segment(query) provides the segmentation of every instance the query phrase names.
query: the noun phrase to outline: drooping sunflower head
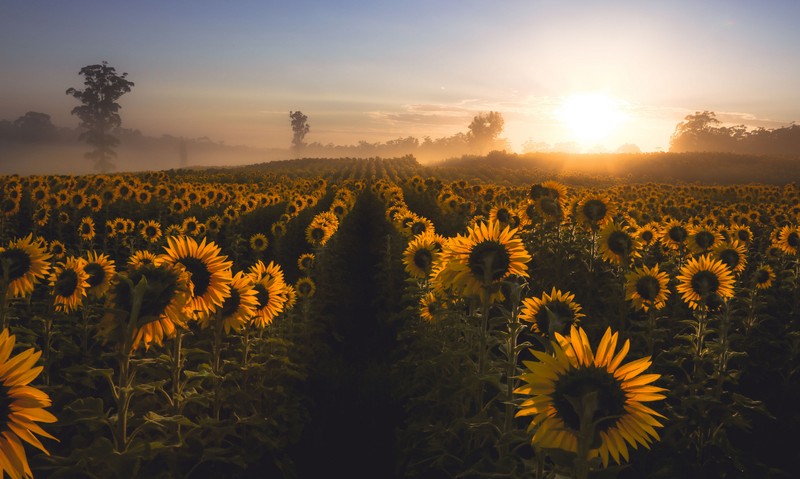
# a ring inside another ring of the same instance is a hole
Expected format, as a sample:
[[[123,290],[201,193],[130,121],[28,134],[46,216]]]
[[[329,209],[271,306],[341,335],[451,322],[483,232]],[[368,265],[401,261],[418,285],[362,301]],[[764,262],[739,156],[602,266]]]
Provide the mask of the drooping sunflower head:
[[[314,268],[316,256],[312,253],[303,253],[298,257],[297,264],[300,271],[306,272],[310,271]]]
[[[564,333],[574,324],[578,323],[584,315],[581,311],[581,306],[574,301],[575,295],[569,292],[562,292],[554,287],[550,293],[544,292],[541,297],[532,297],[523,299],[519,319],[531,323],[530,327],[532,332],[550,337],[556,332]]]
[[[224,301],[219,313],[223,328],[227,334],[232,329],[238,332],[256,315],[256,311],[259,306],[258,295],[261,293],[255,287],[250,276],[238,271],[232,278],[230,294]],[[201,316],[198,321],[201,327],[205,328],[209,326],[212,319],[217,316],[214,314]]]
[[[532,444],[541,448],[558,449],[574,453],[579,451],[579,441],[587,441],[582,445],[589,450],[588,460],[599,456],[606,467],[612,457],[617,464],[629,459],[628,445],[636,449],[640,445],[647,448],[659,437],[654,428],[663,426],[657,419],[665,417],[642,403],[665,399],[664,389],[651,384],[660,378],[660,374],[641,374],[652,364],[648,356],[621,365],[630,348],[630,342],[626,340],[621,349],[617,351],[618,334],[607,329],[595,352],[593,352],[586,333],[573,325],[568,335],[556,334],[552,343],[553,355],[540,351],[530,351],[538,361],[524,361],[526,369],[521,378],[525,384],[514,392],[526,396],[516,416],[532,416],[528,430],[533,431]]]
[[[219,247],[213,242],[208,242],[204,239],[198,244],[193,238],[185,236],[168,238],[168,245],[165,249],[164,261],[169,264],[180,264],[189,272],[192,289],[192,296],[190,309],[199,315],[211,313],[222,305],[230,290],[231,270],[232,262],[222,255]]]
[[[315,294],[316,290],[316,286],[314,282],[311,278],[305,277],[297,280],[294,286],[298,297],[303,298],[311,298]]]
[[[11,241],[6,248],[0,248],[0,286],[7,288],[9,298],[16,298],[26,296],[32,293],[36,283],[46,277],[49,272],[51,255],[47,251],[45,246],[33,240],[33,236],[30,234],[24,238]]]
[[[420,279],[426,278],[431,272],[433,264],[438,258],[440,250],[437,246],[435,234],[422,234],[415,237],[408,245],[403,255],[403,262],[406,272],[413,277]]]
[[[89,286],[87,291],[88,295],[98,298],[103,297],[110,287],[115,275],[115,261],[105,254],[88,251],[86,259],[86,263],[84,269],[88,276],[88,282]]]
[[[658,310],[664,307],[669,296],[670,292],[668,288],[669,276],[664,272],[659,270],[659,265],[657,264],[652,268],[644,266],[626,274],[625,295],[626,299],[632,301],[635,309],[647,311],[651,309]]]
[[[718,306],[721,301],[733,296],[734,277],[731,271],[723,262],[708,255],[704,255],[698,258],[692,258],[682,267],[677,278],[679,283],[676,289],[681,294],[684,301],[694,310],[702,307],[710,308]]]
[[[185,328],[192,312],[189,308],[191,297],[191,286],[189,274],[180,264],[168,264],[159,260],[151,263],[143,262],[136,266],[132,266],[114,282],[107,296],[107,307],[109,311],[104,317],[99,328],[99,333],[107,342],[111,341],[121,346],[129,342],[132,350],[143,344],[148,349],[152,343],[161,345],[164,339],[172,337],[176,331],[176,327]],[[135,326],[130,324],[131,314],[135,310],[136,302],[140,302]]]
[[[78,309],[87,293],[89,286],[88,280],[89,276],[85,270],[86,260],[82,258],[69,257],[63,262],[59,262],[55,267],[50,277],[50,284],[54,298],[54,303],[56,311],[70,312]]]

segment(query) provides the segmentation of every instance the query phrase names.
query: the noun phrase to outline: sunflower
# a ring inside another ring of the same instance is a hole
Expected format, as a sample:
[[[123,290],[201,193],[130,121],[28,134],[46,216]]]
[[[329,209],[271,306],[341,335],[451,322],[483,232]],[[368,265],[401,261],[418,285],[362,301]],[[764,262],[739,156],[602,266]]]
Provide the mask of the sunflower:
[[[531,201],[532,211],[526,211],[527,216],[532,218],[532,213],[537,212],[541,213],[545,218],[559,221],[563,219],[567,203],[567,190],[566,186],[555,181],[547,181],[532,185],[528,193]]]
[[[38,281],[43,279],[48,275],[50,268],[49,261],[51,257],[44,246],[33,240],[32,233],[24,238],[11,241],[7,248],[0,248],[0,272],[2,276],[0,280],[0,286],[6,289],[8,298],[16,298],[26,296],[32,293],[35,285]]]
[[[206,227],[208,231],[213,234],[216,234],[220,232],[223,224],[222,218],[216,215],[209,217],[206,221]]]
[[[46,226],[50,218],[50,208],[46,205],[42,205],[36,209],[33,215],[33,219],[37,226]]]
[[[63,259],[66,253],[66,249],[64,244],[60,241],[56,240],[52,240],[48,246],[49,251],[54,259]]]
[[[94,221],[91,217],[87,216],[82,218],[80,223],[78,227],[78,234],[82,241],[91,242],[94,238],[96,234],[95,229],[95,225]]]
[[[634,234],[634,235],[644,246],[648,246],[652,244],[657,240],[659,235],[657,223],[650,222],[638,228]]]
[[[628,444],[636,450],[639,444],[649,449],[650,443],[660,438],[654,428],[664,426],[656,419],[665,417],[642,403],[665,399],[663,388],[651,384],[660,378],[660,374],[642,374],[652,363],[648,356],[621,365],[630,348],[630,340],[626,341],[617,353],[618,334],[607,329],[594,354],[585,331],[573,325],[568,336],[555,333],[556,341],[552,341],[553,355],[540,351],[530,351],[538,361],[524,361],[526,370],[520,377],[525,384],[514,391],[526,396],[516,416],[533,416],[527,431],[535,431],[531,439],[532,445],[547,449],[560,449],[577,454],[581,439],[588,448],[588,457],[582,458],[585,462],[599,456],[604,466],[608,466],[610,456],[620,465],[620,457],[629,460]]]
[[[327,225],[319,223],[316,223],[312,221],[307,228],[305,234],[306,241],[311,245],[317,247],[324,246],[333,234],[333,230]]]
[[[677,278],[679,283],[676,289],[681,294],[684,301],[693,309],[697,309],[703,304],[707,306],[716,304],[721,299],[729,298],[733,296],[734,277],[730,269],[721,261],[713,258],[709,255],[704,255],[697,258],[692,258],[682,267]]]
[[[445,303],[433,292],[429,292],[420,299],[419,308],[419,313],[421,318],[428,321],[434,321],[441,312],[446,309]]]
[[[686,243],[689,237],[689,230],[680,222],[676,220],[671,220],[664,225],[661,231],[661,239],[663,244],[668,248],[675,251],[679,251],[686,247]]]
[[[298,269],[301,271],[307,272],[314,268],[315,260],[315,255],[312,253],[304,253],[299,256],[297,261]]]
[[[111,340],[120,344],[131,341],[131,349],[134,350],[143,344],[146,350],[153,343],[161,345],[164,339],[174,336],[177,326],[184,327],[188,321],[190,312],[186,307],[190,300],[191,285],[188,272],[179,264],[164,264],[160,257],[156,262],[130,267],[128,271],[121,275],[121,279],[113,284],[107,296],[107,313],[102,320],[98,332],[106,341]],[[133,337],[128,337],[130,315],[134,308],[134,290],[141,284],[145,287],[135,331],[131,331]]]
[[[779,248],[784,253],[788,255],[797,255],[800,250],[800,229],[794,226],[786,225],[781,228],[777,233],[775,240],[773,241],[773,245]]]
[[[541,297],[531,297],[523,299],[519,320],[531,322],[530,331],[550,337],[555,332],[563,332],[572,325],[579,322],[584,315],[580,312],[582,307],[574,301],[574,294],[560,291],[554,287],[550,294],[544,292]]]
[[[160,223],[154,220],[150,220],[141,227],[140,232],[143,239],[152,243],[156,243],[161,239],[162,235],[161,227]]]
[[[750,244],[753,240],[753,236],[750,227],[746,225],[738,224],[734,224],[730,229],[730,237],[737,240],[746,246]]]
[[[613,264],[625,266],[629,265],[633,259],[639,256],[639,252],[640,244],[636,236],[626,228],[611,220],[603,226],[600,232],[598,243],[599,243],[599,251],[603,259]]]
[[[196,217],[192,216],[184,218],[182,225],[182,230],[184,234],[192,236],[198,236],[198,231],[199,223]]]
[[[706,254],[724,241],[724,239],[722,235],[716,228],[703,225],[691,229],[688,241],[689,250],[694,254]]]
[[[269,244],[267,237],[262,233],[256,233],[250,237],[249,244],[252,249],[257,252],[262,252],[266,250]]]
[[[494,221],[480,223],[468,229],[467,237],[457,237],[450,241],[447,246],[451,251],[446,254],[448,261],[444,278],[449,285],[465,296],[478,295],[483,288],[489,288],[512,275],[527,277],[527,263],[531,259],[522,242],[516,235],[517,229],[512,229],[508,226],[501,230],[501,223]]]
[[[440,247],[437,247],[436,236],[432,234],[424,234],[416,236],[413,240],[409,242],[403,254],[403,263],[408,274],[415,278],[424,279],[431,273],[433,264],[438,258],[440,251]]]
[[[221,255],[221,249],[213,242],[207,243],[204,238],[199,245],[194,238],[185,236],[167,238],[168,245],[165,249],[165,261],[169,264],[182,264],[191,275],[192,294],[189,309],[199,315],[211,313],[222,305],[229,294],[232,262],[227,260],[226,256]]]
[[[658,263],[652,268],[644,266],[626,274],[625,295],[626,300],[632,301],[635,309],[647,311],[651,308],[657,310],[663,308],[670,293],[668,287],[669,277],[666,272],[660,271]]]
[[[288,301],[288,291],[283,280],[276,277],[264,277],[256,281],[257,276],[250,272],[249,276],[253,286],[256,301],[254,314],[252,320],[256,327],[263,328],[271,323],[278,314],[283,311]]]
[[[0,475],[4,477],[6,472],[10,478],[33,478],[28,462],[22,440],[49,455],[48,451],[34,434],[58,441],[35,423],[53,423],[57,421],[56,417],[44,409],[52,405],[49,395],[29,384],[42,372],[42,366],[35,366],[42,353],[31,348],[11,357],[15,344],[15,336],[9,334],[8,329],[4,329],[0,335],[0,401],[1,406],[0,417]]]
[[[67,313],[77,310],[86,295],[89,288],[89,275],[85,270],[86,261],[82,258],[70,257],[63,262],[59,262],[55,267],[50,277],[50,285],[53,289],[55,309]]]
[[[611,203],[606,197],[599,194],[588,194],[576,202],[574,211],[579,224],[592,231],[597,231],[601,226],[610,221],[614,213]]]
[[[88,196],[87,203],[93,212],[98,212],[102,209],[103,205],[103,201],[101,197],[95,194]]]
[[[275,278],[282,283],[285,283],[284,274],[280,266],[272,260],[266,265],[260,260],[249,268],[248,272],[253,278],[253,282],[257,283],[264,279],[270,279]]]
[[[723,241],[713,248],[712,253],[713,257],[722,261],[733,273],[741,273],[745,268],[747,264],[746,252],[745,245],[734,239],[729,240],[731,241]]]
[[[238,333],[248,323],[255,314],[259,306],[258,296],[259,292],[255,287],[250,276],[240,271],[233,276],[230,283],[230,294],[224,301],[219,313],[221,315],[222,325],[226,333],[230,333],[231,328]],[[208,326],[214,315],[203,315],[199,321],[200,326],[204,328]]]
[[[768,289],[772,285],[776,278],[776,275],[772,268],[768,265],[761,265],[753,274],[753,283],[757,289]]]
[[[129,258],[128,263],[128,269],[132,270],[146,264],[154,264],[161,260],[154,254],[145,250],[138,250],[132,254]]]
[[[316,286],[314,282],[311,278],[305,277],[301,278],[295,283],[294,288],[296,291],[298,296],[302,298],[310,298],[315,294],[316,290]]]
[[[286,226],[285,222],[279,221],[272,224],[270,229],[273,237],[278,238],[282,237],[286,232]]]
[[[428,219],[419,215],[415,215],[413,220],[408,227],[408,234],[411,236],[416,236],[422,234],[435,234],[435,229],[434,224]]]
[[[84,270],[89,276],[87,280],[89,285],[87,294],[97,298],[103,297],[110,286],[115,274],[115,262],[108,255],[89,251],[87,254]]]
[[[16,215],[19,211],[20,207],[20,201],[9,198],[4,198],[0,204],[0,210],[4,216],[9,217]]]

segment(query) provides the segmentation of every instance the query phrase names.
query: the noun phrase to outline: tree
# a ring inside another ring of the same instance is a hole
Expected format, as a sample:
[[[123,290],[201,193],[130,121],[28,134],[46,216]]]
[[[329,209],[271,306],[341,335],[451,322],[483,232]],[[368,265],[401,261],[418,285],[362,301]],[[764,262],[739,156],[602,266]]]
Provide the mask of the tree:
[[[293,133],[292,144],[292,148],[296,149],[300,149],[306,146],[304,139],[305,135],[309,132],[311,126],[307,123],[308,117],[300,111],[290,111],[291,124]]]
[[[16,119],[13,123],[14,135],[17,140],[28,142],[45,142],[53,139],[56,132],[56,128],[51,121],[50,115],[43,113],[29,111],[24,115]]]
[[[106,173],[115,167],[110,160],[116,156],[115,147],[119,145],[119,140],[111,134],[112,130],[121,126],[121,118],[119,114],[121,107],[117,100],[124,94],[131,91],[134,83],[125,79],[128,73],[117,74],[115,69],[103,61],[102,63],[86,66],[80,70],[79,74],[85,78],[84,83],[86,87],[83,91],[72,88],[67,89],[65,93],[81,101],[82,105],[73,108],[71,114],[76,115],[81,121],[80,126],[87,129],[79,135],[79,139],[94,147],[93,151],[86,153],[87,158],[94,160],[96,169],[102,173]]]
[[[469,131],[467,134],[469,143],[474,150],[481,154],[485,152],[494,145],[504,126],[504,120],[501,113],[492,111],[487,113],[481,113],[475,116],[469,126]]]

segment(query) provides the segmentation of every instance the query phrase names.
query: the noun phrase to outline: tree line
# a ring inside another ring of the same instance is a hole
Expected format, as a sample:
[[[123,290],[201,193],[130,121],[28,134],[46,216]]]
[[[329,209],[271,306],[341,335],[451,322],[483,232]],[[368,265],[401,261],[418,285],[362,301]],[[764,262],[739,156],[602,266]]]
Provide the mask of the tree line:
[[[670,152],[714,152],[782,156],[795,156],[800,155],[800,126],[793,123],[788,126],[771,129],[761,127],[750,130],[744,125],[724,126],[713,111],[704,111],[686,116],[684,120],[677,125],[675,131],[670,140]]]

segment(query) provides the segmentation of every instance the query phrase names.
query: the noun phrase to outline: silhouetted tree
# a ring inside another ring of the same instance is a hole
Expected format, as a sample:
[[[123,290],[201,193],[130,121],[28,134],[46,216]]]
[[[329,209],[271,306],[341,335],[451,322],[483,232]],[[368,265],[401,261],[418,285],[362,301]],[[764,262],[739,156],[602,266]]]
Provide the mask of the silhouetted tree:
[[[293,133],[292,144],[292,148],[299,149],[305,146],[304,138],[310,129],[310,125],[307,124],[308,117],[300,111],[290,111],[291,124]]]
[[[29,111],[24,115],[18,118],[13,122],[14,138],[20,141],[29,142],[42,142],[52,140],[56,132],[56,127],[51,121],[51,116],[43,113]]]
[[[114,166],[110,159],[116,157],[115,147],[119,145],[119,140],[109,133],[121,125],[121,118],[118,112],[121,107],[117,100],[124,94],[131,91],[134,83],[126,80],[127,72],[119,76],[113,67],[109,66],[104,60],[101,64],[90,65],[82,68],[79,73],[84,79],[85,90],[79,90],[72,88],[67,89],[66,93],[81,101],[82,105],[76,107],[70,112],[81,120],[80,126],[86,129],[78,138],[94,147],[94,150],[86,154],[87,158],[94,160],[96,169],[102,173],[110,171]]]
[[[759,128],[749,131],[745,125],[738,125],[727,127],[721,125],[714,112],[705,111],[686,116],[684,121],[678,124],[670,140],[670,152],[721,152],[747,154],[787,155],[796,156],[800,155],[800,126],[793,124],[786,127],[771,129]]]
[[[468,140],[472,148],[477,152],[482,154],[494,145],[504,126],[504,120],[501,113],[492,111],[487,113],[481,113],[475,116],[469,126],[469,131],[467,134]]]

